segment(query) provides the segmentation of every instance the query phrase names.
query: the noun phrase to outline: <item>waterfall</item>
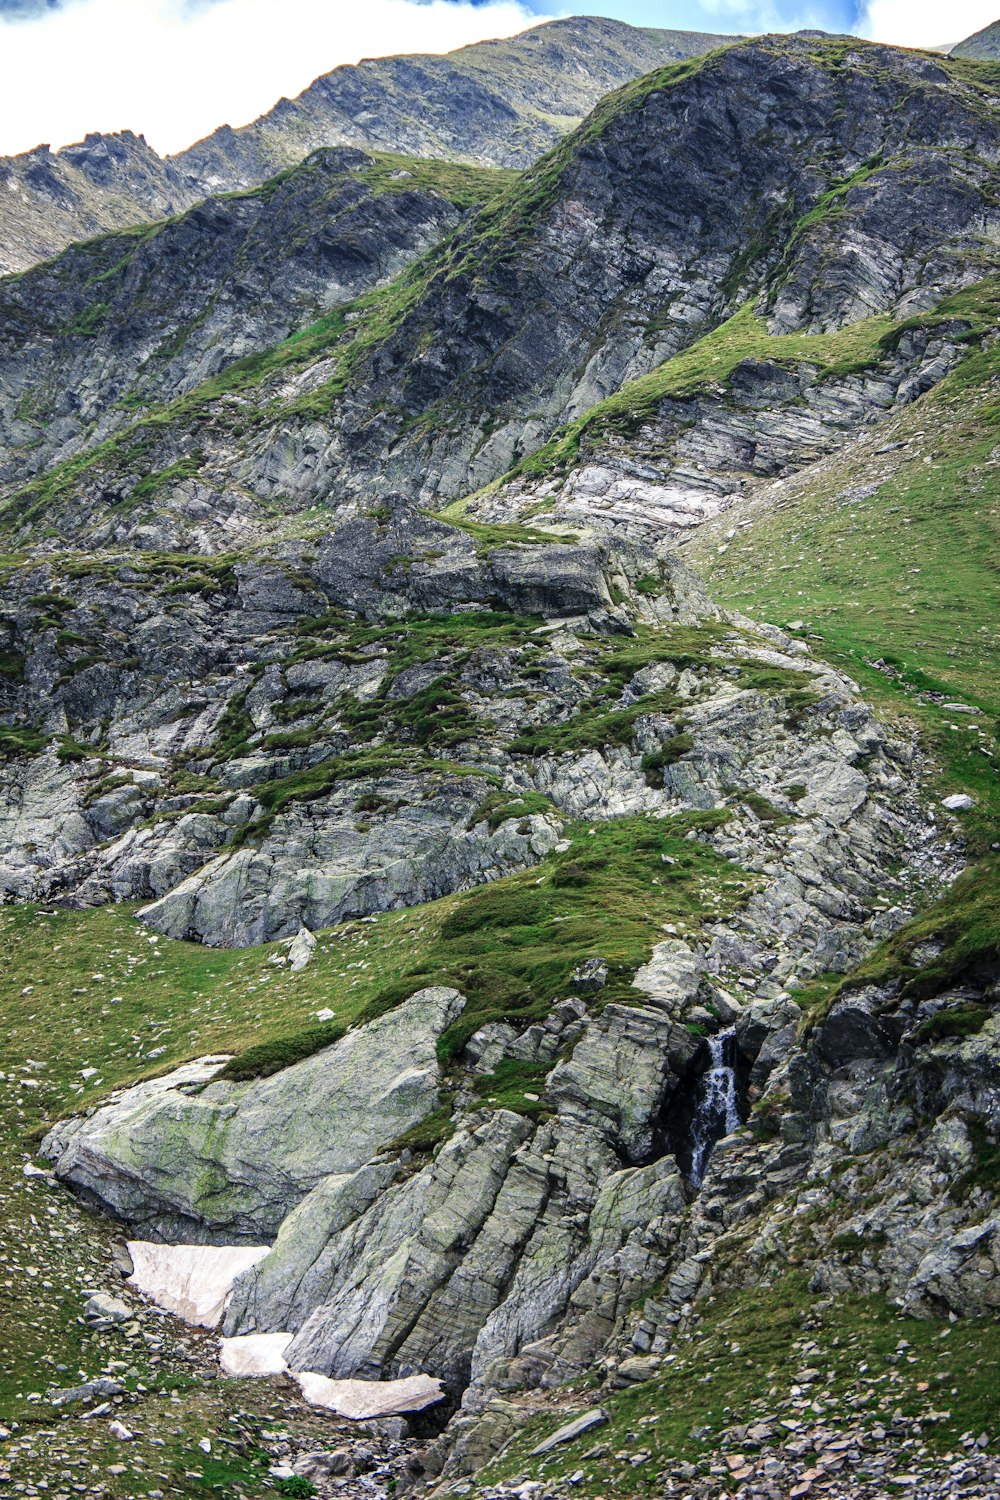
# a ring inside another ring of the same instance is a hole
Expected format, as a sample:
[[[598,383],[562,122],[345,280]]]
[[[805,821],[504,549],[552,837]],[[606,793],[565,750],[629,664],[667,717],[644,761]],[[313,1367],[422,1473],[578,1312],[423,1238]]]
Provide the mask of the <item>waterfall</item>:
[[[699,1091],[692,1127],[692,1149],[690,1179],[694,1186],[701,1187],[708,1159],[716,1142],[738,1128],[741,1123],[738,1111],[734,1067],[735,1027],[708,1039],[710,1054],[710,1066],[699,1080]]]

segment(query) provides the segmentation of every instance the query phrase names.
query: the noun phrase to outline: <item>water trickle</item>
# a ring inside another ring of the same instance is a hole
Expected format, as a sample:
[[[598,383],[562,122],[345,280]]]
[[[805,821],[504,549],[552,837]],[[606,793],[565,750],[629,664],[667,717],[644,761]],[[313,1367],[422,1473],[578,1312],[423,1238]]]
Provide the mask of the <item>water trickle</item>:
[[[690,1179],[694,1186],[701,1187],[709,1156],[717,1141],[737,1129],[741,1123],[738,1110],[735,1068],[735,1027],[709,1038],[710,1066],[699,1080],[697,1102],[692,1125],[692,1147]]]

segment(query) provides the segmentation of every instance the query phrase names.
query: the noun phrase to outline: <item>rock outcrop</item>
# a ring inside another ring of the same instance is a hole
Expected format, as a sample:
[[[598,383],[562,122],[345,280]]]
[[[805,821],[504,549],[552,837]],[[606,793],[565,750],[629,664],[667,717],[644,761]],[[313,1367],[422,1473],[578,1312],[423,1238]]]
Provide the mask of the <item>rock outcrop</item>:
[[[465,1000],[454,991],[441,988],[424,990],[392,1013],[289,1068],[250,1083],[206,1081],[192,1090],[187,1077],[168,1076],[128,1091],[88,1119],[56,1126],[45,1147],[58,1160],[57,1175],[131,1225],[173,1241],[256,1245],[272,1237],[287,1214],[320,1179],[359,1167],[382,1146],[422,1120],[437,1107],[440,1076],[435,1050],[437,1038],[460,1013]]]

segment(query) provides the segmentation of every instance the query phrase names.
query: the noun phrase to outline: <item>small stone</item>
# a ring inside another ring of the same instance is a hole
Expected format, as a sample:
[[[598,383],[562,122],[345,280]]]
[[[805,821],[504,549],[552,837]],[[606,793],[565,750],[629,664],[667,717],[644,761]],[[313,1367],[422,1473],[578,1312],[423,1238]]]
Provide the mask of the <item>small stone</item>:
[[[123,1300],[104,1293],[100,1293],[90,1297],[84,1306],[84,1317],[89,1322],[108,1322],[114,1324],[128,1322],[133,1318],[133,1311]]]

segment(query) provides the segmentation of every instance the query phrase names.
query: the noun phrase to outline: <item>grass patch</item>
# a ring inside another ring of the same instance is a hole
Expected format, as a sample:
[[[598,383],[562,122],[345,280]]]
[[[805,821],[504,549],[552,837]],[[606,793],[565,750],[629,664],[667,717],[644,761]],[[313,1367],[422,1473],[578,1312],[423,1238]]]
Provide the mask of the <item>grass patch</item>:
[[[924,1425],[920,1440],[928,1451],[921,1464],[936,1475],[943,1455],[967,1432],[995,1431],[995,1388],[1000,1369],[1000,1325],[991,1320],[961,1319],[943,1339],[940,1322],[902,1316],[880,1299],[841,1294],[833,1301],[809,1292],[807,1274],[794,1268],[755,1288],[751,1299],[743,1289],[712,1295],[697,1305],[701,1316],[696,1332],[682,1335],[674,1347],[675,1358],[653,1379],[620,1392],[580,1393],[573,1409],[601,1404],[611,1416],[610,1425],[535,1459],[530,1450],[568,1419],[566,1391],[559,1392],[557,1411],[536,1416],[488,1471],[489,1488],[520,1475],[560,1489],[571,1475],[582,1470],[581,1493],[623,1496],[654,1494],[657,1480],[679,1462],[698,1463],[715,1452],[721,1433],[734,1425],[801,1416],[789,1394],[806,1363],[820,1372],[808,1393],[825,1406],[822,1423],[835,1429],[859,1420],[885,1424],[897,1410],[911,1421],[935,1410],[940,1416]],[[775,1447],[796,1439],[776,1422]],[[862,1481],[867,1468],[864,1457],[853,1478]],[[902,1340],[909,1342],[904,1359],[897,1348]],[[719,1495],[730,1492],[721,1474]],[[914,1455],[899,1461],[915,1465]]]
[[[250,1048],[229,1060],[218,1076],[222,1079],[237,1082],[270,1076],[339,1041],[347,1030],[343,1024],[328,1023],[306,1028],[297,1033],[267,1041]]]

